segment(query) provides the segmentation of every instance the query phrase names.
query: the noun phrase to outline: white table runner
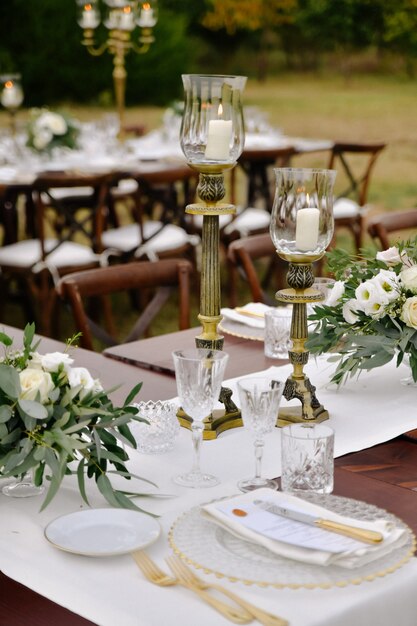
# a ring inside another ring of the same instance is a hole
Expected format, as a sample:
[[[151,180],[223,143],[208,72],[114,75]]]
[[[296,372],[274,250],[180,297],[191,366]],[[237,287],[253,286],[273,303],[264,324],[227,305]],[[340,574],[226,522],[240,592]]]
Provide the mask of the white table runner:
[[[51,504],[43,513],[38,513],[41,500],[37,498],[19,500],[0,495],[0,568],[5,574],[102,626],[158,626],[175,623],[184,626],[211,626],[229,623],[186,590],[177,587],[159,588],[145,581],[130,556],[95,559],[68,554],[52,548],[43,537],[43,530],[48,522],[60,515],[79,510],[84,507],[74,481],[70,477]],[[238,583],[229,585],[248,599],[289,619],[291,626],[366,626],[373,624],[380,626],[415,626],[417,610],[417,560],[413,560],[392,575],[372,582],[335,590],[281,590],[246,587]],[[308,363],[307,372],[316,386],[319,399],[332,415],[327,423],[335,429],[336,455],[365,448],[389,439],[417,425],[416,388],[401,386],[399,381],[407,372],[406,368],[397,369],[391,364],[362,375],[359,379],[338,390],[327,385],[332,368],[322,359]],[[161,492],[178,496],[167,499],[149,500],[142,503],[145,508],[161,514],[163,537],[146,551],[161,564],[170,551],[167,542],[168,530],[179,514],[194,505],[237,492],[236,481],[243,476],[251,476],[254,470],[252,443],[242,428],[225,433],[217,440],[204,443],[202,461],[204,468],[217,474],[223,483],[215,488],[196,491],[175,486],[171,481],[172,475],[188,468],[191,462],[192,449],[189,431],[182,430],[173,451],[165,455],[149,456],[132,453],[131,471],[157,482]],[[266,443],[264,473],[276,477],[280,472],[280,431],[276,428]],[[93,485],[89,484],[92,506],[100,507],[107,506]],[[267,373],[283,380],[291,368],[271,368]]]

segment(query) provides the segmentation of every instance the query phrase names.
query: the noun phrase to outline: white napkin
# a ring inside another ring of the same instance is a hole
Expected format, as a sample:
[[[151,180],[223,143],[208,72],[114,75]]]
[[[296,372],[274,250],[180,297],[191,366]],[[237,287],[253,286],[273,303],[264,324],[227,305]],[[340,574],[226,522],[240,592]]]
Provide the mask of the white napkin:
[[[291,495],[269,489],[259,489],[252,492],[202,506],[203,514],[233,534],[248,541],[259,544],[279,555],[290,559],[323,566],[334,565],[350,569],[362,566],[385,555],[406,543],[408,534],[406,529],[396,527],[390,522],[380,519],[370,522],[345,517]],[[262,500],[276,505],[322,518],[382,533],[384,540],[377,544],[369,544],[345,537],[341,535],[270,513],[254,504],[254,500]],[[263,532],[280,536],[280,540],[272,539]],[[235,510],[247,512],[246,516],[236,516]],[[306,546],[316,545],[316,548]]]
[[[242,324],[256,328],[265,328],[264,313],[272,307],[270,307],[262,303],[257,302],[255,303],[249,303],[237,309],[222,308],[221,313],[224,317]],[[238,311],[242,311],[242,314]]]

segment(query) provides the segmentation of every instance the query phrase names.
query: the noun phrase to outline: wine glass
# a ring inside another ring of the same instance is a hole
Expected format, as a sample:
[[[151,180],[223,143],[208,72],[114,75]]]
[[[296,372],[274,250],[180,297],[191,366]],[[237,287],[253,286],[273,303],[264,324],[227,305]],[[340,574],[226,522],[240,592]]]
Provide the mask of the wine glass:
[[[182,408],[192,419],[191,429],[194,452],[194,460],[191,470],[174,478],[174,482],[182,486],[195,488],[216,486],[220,482],[216,477],[201,471],[200,466],[200,451],[204,426],[203,420],[210,415],[218,398],[228,358],[227,354],[220,350],[193,349],[173,351],[173,356],[178,394]]]
[[[237,386],[243,424],[253,437],[255,456],[255,477],[238,481],[238,486],[241,491],[245,492],[264,487],[278,489],[277,481],[261,477],[261,469],[265,436],[272,431],[276,424],[279,407],[284,388],[284,383],[266,378],[259,377],[255,378],[248,378],[238,381]]]

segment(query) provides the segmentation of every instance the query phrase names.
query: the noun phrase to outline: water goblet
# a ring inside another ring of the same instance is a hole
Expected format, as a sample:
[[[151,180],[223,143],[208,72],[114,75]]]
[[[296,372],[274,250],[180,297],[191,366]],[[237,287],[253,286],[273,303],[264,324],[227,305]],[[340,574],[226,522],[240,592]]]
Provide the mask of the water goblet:
[[[278,481],[261,477],[261,470],[265,436],[272,431],[276,424],[279,407],[284,388],[284,383],[266,378],[259,377],[255,378],[248,378],[238,381],[237,386],[242,418],[244,426],[251,434],[253,438],[255,457],[255,477],[238,481],[238,486],[241,491],[245,492],[264,487],[278,489]]]
[[[204,425],[203,420],[210,415],[218,398],[228,358],[227,354],[219,350],[197,349],[193,349],[173,351],[173,356],[178,394],[182,408],[192,419],[191,429],[194,452],[194,460],[191,470],[174,478],[174,482],[182,486],[195,488],[216,486],[219,482],[218,478],[200,470],[200,452]]]

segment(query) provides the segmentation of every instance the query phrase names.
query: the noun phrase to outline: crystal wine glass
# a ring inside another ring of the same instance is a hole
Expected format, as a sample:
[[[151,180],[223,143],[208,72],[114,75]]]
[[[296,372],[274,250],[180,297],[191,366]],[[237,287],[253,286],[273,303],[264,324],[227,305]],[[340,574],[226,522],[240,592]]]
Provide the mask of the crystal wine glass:
[[[284,383],[266,378],[258,377],[256,378],[248,378],[238,381],[237,385],[241,411],[244,427],[250,432],[253,437],[255,456],[255,477],[238,481],[238,486],[241,491],[245,492],[264,487],[278,489],[277,481],[261,477],[261,467],[265,440],[265,436],[272,431],[276,424],[279,407],[284,388]]]
[[[183,409],[192,419],[192,438],[194,450],[194,461],[191,470],[174,478],[174,482],[183,486],[195,488],[216,486],[220,482],[216,477],[201,471],[200,466],[200,451],[204,426],[202,421],[211,413],[218,398],[228,358],[227,354],[219,350],[195,349],[173,351],[173,357],[175,369],[178,395]]]

